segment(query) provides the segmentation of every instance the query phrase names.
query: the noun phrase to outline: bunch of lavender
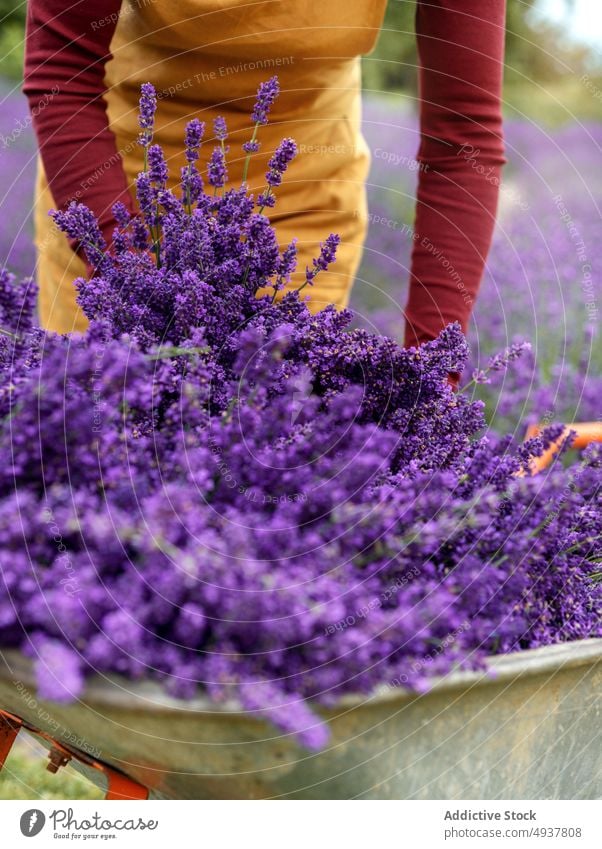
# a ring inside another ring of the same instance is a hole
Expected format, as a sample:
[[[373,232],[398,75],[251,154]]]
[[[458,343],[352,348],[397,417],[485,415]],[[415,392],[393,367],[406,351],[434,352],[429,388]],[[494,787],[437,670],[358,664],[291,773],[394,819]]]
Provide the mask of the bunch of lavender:
[[[516,476],[559,432],[553,428],[527,446],[481,437],[483,406],[449,389],[447,374],[462,369],[469,353],[459,328],[450,325],[435,342],[404,351],[392,340],[349,328],[351,314],[330,308],[312,316],[301,292],[289,290],[297,252],[294,243],[281,251],[264,209],[274,198],[295,146],[287,139],[270,159],[265,191],[256,199],[241,187],[226,188],[226,127],[220,122],[206,175],[197,170],[204,127],[193,120],[186,133],[187,155],[179,193],[169,191],[162,150],[153,144],[154,92],[144,86],[141,121],[145,168],[137,183],[140,217],[132,220],[119,205],[113,247],[109,251],[89,210],[76,203],[54,220],[81,243],[96,273],[76,285],[90,328],[81,336],[59,336],[34,328],[32,284],[16,287],[5,273],[1,282],[0,391],[3,419],[0,430],[0,646],[17,646],[35,657],[41,695],[58,700],[75,699],[92,671],[160,679],[173,694],[189,698],[201,685],[216,700],[235,697],[250,711],[259,711],[311,748],[325,745],[327,732],[309,702],[330,703],[345,692],[370,692],[385,685],[425,688],[433,674],[481,663],[487,655],[600,634],[600,483],[601,453],[591,447],[575,473],[556,465],[540,477]],[[337,237],[328,236],[300,288],[306,290],[336,256]],[[260,127],[275,96],[273,80],[260,89],[253,122]],[[495,369],[515,354],[494,361]]]

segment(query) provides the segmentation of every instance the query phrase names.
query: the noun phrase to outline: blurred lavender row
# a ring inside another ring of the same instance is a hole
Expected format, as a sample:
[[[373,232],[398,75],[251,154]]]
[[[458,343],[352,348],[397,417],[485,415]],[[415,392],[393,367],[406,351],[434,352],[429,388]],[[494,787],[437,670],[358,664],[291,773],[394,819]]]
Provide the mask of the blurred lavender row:
[[[529,340],[533,352],[517,361],[507,373],[500,373],[491,385],[476,388],[477,395],[487,401],[488,418],[497,430],[522,432],[524,425],[538,420],[553,421],[596,420],[602,413],[602,347],[600,343],[602,249],[600,212],[602,173],[599,167],[602,142],[602,124],[576,122],[551,130],[526,120],[506,122],[506,164],[496,234],[469,334],[473,362],[463,377],[468,383],[472,369],[481,366],[489,356],[518,341]],[[373,156],[369,187],[370,227],[364,258],[351,304],[364,322],[383,333],[401,338],[411,244],[414,194],[417,178],[418,125],[414,115],[404,110],[399,97],[367,100],[364,107],[364,132]]]
[[[36,145],[26,101],[20,93],[18,83],[0,80],[0,207],[2,211],[2,224],[0,228],[0,269],[6,266],[18,276],[32,275],[35,267],[35,254],[33,244],[32,208],[36,166]]]

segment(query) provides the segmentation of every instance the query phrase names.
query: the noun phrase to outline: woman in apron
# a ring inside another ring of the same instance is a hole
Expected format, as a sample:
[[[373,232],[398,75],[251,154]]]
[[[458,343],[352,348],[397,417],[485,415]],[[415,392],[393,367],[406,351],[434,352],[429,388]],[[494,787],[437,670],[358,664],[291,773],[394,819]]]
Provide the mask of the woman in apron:
[[[89,205],[109,243],[114,228],[111,207],[119,199],[135,212],[133,182],[142,165],[137,112],[141,83],[152,81],[160,97],[155,140],[164,147],[174,187],[182,165],[184,126],[194,116],[211,125],[217,115],[225,116],[229,132],[229,185],[241,185],[244,157],[241,147],[252,131],[250,117],[258,84],[276,74],[282,91],[260,136],[261,150],[254,155],[247,179],[251,192],[263,189],[267,161],[284,135],[295,138],[300,154],[287,171],[273,219],[282,246],[298,237],[300,279],[325,236],[334,231],[342,238],[335,265],[315,281],[309,308],[316,310],[329,303],[345,307],[360,260],[368,219],[365,188],[370,154],[361,133],[360,56],[373,50],[382,22],[387,0],[88,0],[29,0],[24,90],[30,102],[40,152],[35,203],[35,220],[41,324],[60,333],[85,329],[86,321],[75,301],[74,279],[87,273],[83,262],[48,216],[49,209],[66,207],[73,198]],[[416,25],[420,63],[420,170],[405,333],[406,345],[433,339],[445,325],[457,319],[466,330],[482,274],[494,224],[503,151],[500,104],[504,32],[504,0],[418,0]],[[213,144],[203,146],[201,168],[206,167]]]

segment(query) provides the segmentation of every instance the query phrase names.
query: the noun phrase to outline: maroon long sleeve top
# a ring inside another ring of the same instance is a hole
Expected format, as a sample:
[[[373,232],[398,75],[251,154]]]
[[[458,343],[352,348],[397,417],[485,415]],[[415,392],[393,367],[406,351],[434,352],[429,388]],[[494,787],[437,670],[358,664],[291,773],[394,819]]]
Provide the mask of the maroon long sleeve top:
[[[505,0],[418,0],[416,24],[419,56],[420,131],[419,176],[409,295],[406,311],[406,345],[433,339],[444,326],[457,319],[465,330],[476,298],[494,226],[503,149],[500,106],[503,57]],[[110,241],[113,225],[110,208],[119,199],[133,212],[133,203],[122,167],[109,168],[100,180],[89,180],[97,162],[119,162],[115,138],[108,125],[104,92],[104,73],[122,0],[77,0],[66,5],[62,0],[30,0],[28,6],[24,90],[29,100],[44,169],[57,207],[64,208],[75,195],[98,216],[104,236]],[[92,26],[101,18],[107,26]],[[45,99],[45,109],[35,108]]]

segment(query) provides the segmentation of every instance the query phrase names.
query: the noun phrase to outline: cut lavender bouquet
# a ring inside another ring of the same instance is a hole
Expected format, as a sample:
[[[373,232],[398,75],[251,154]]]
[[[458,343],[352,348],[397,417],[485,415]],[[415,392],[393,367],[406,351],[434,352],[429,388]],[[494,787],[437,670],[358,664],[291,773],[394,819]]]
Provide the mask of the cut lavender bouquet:
[[[519,473],[561,432],[554,426],[524,446],[483,434],[483,405],[451,390],[446,375],[462,371],[469,352],[459,328],[451,325],[432,343],[406,351],[392,340],[350,327],[351,315],[330,307],[313,316],[304,297],[335,257],[338,238],[330,234],[297,292],[289,289],[297,255],[294,242],[282,251],[266,215],[296,148],[287,138],[269,160],[265,190],[255,199],[244,185],[227,189],[225,122],[218,120],[205,184],[197,165],[205,127],[194,119],[186,130],[186,160],[179,194],[167,189],[167,164],[153,138],[156,93],[146,84],[141,98],[141,137],[145,165],[136,185],[141,216],[131,219],[121,205],[114,210],[118,225],[109,251],[89,210],[78,204],[54,215],[58,225],[82,246],[95,273],[77,282],[79,302],[91,324],[82,336],[58,336],[34,326],[35,286],[0,275],[2,430],[0,436],[0,647],[17,647],[34,657],[41,696],[66,701],[79,697],[86,676],[95,672],[161,680],[172,694],[188,699],[201,687],[215,700],[235,698],[249,711],[259,711],[311,749],[325,745],[328,733],[310,703],[330,704],[346,692],[371,692],[385,684],[424,689],[433,675],[480,664],[491,654],[600,635],[601,447],[591,445],[572,469],[558,462],[538,477]],[[278,89],[275,78],[261,87],[253,117],[256,130],[243,148],[250,157]],[[492,363],[496,369],[516,354],[512,351]]]

